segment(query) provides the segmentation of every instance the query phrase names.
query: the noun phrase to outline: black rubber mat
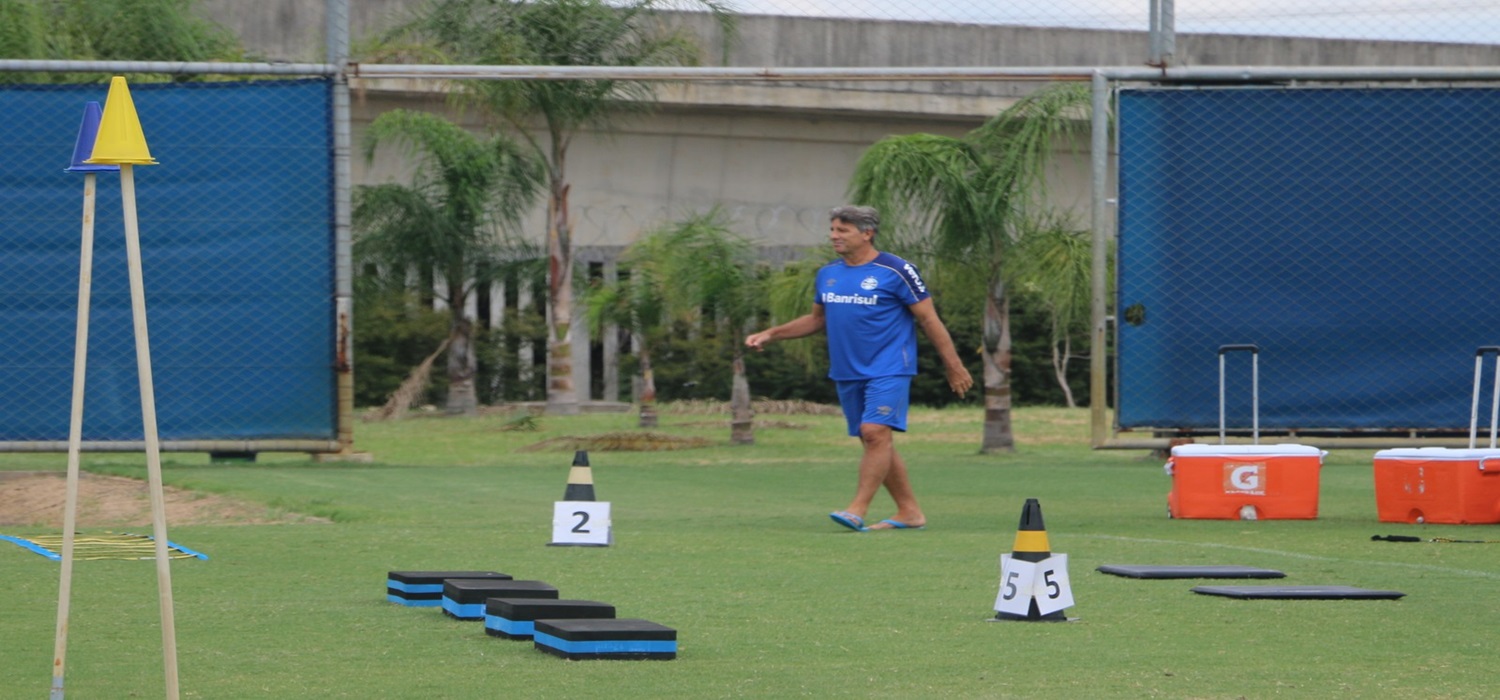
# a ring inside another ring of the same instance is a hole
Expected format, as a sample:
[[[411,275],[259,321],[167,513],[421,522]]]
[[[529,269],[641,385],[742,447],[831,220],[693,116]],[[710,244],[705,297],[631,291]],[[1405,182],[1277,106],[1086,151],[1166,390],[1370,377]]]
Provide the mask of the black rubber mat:
[[[1284,578],[1285,574],[1281,571],[1234,565],[1103,565],[1096,568],[1098,572],[1131,578],[1150,579],[1181,579],[1194,578],[1217,579],[1261,579]]]
[[[1397,591],[1364,589],[1356,587],[1325,585],[1291,586],[1198,586],[1191,589],[1195,593],[1243,599],[1298,599],[1321,600],[1352,599],[1399,599],[1406,594]]]

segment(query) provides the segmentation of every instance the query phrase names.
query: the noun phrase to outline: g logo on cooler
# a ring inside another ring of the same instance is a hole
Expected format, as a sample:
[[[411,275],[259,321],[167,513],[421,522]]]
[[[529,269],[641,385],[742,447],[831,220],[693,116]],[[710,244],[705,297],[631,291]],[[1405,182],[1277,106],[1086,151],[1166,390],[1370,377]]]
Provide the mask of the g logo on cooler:
[[[1258,495],[1265,493],[1265,463],[1225,463],[1223,467],[1225,493],[1232,493]]]

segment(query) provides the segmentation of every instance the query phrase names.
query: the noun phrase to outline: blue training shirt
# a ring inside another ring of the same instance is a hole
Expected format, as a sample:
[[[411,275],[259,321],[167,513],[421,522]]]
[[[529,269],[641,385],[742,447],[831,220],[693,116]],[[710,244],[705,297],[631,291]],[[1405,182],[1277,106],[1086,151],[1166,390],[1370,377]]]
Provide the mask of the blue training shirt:
[[[930,296],[915,267],[900,257],[882,251],[872,262],[850,267],[842,259],[834,260],[820,269],[816,277],[815,302],[824,308],[830,361],[829,378],[836,380],[860,380],[886,376],[915,375],[917,371],[916,354],[916,325],[909,307]]]

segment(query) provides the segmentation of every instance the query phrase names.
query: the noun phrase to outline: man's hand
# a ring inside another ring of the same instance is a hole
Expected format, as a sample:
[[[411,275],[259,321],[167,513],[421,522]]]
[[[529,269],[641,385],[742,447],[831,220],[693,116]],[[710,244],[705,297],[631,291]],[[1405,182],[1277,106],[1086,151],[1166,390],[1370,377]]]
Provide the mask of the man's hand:
[[[773,339],[769,330],[752,334],[746,337],[744,342],[746,346],[757,351],[763,351],[765,345],[769,344]]]
[[[822,331],[825,325],[825,319],[821,305],[815,305],[812,312],[780,325],[747,336],[744,341],[746,346],[757,351],[763,351],[765,346],[775,341],[801,338]]]
[[[944,368],[950,388],[958,395],[963,396],[966,392],[973,384],[972,378],[968,370],[961,364]]]

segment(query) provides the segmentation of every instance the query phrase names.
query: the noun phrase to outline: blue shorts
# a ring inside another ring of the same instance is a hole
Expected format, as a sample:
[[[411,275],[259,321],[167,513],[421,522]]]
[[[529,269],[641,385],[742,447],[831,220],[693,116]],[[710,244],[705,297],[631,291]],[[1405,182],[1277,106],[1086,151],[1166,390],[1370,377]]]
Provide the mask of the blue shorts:
[[[847,422],[849,435],[860,436],[860,425],[866,423],[886,425],[897,431],[905,432],[909,403],[909,392],[911,376],[902,375],[873,378],[866,380],[835,381],[841,406]]]

